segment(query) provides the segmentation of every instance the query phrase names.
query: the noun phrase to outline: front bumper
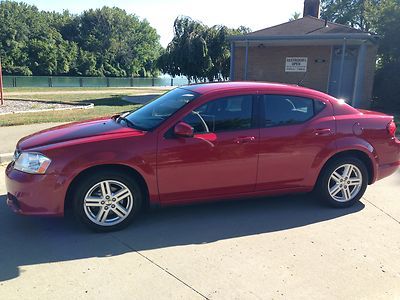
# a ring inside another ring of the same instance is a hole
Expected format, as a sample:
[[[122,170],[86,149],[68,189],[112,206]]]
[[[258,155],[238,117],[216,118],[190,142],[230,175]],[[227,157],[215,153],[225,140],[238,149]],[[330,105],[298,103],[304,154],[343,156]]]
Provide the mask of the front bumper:
[[[61,176],[53,175],[50,174],[40,175],[29,174],[13,169],[14,163],[12,162],[7,166],[5,174],[5,181],[7,192],[7,204],[13,211],[19,214],[26,215],[57,216],[63,216],[64,212],[64,201],[66,193],[65,183]]]

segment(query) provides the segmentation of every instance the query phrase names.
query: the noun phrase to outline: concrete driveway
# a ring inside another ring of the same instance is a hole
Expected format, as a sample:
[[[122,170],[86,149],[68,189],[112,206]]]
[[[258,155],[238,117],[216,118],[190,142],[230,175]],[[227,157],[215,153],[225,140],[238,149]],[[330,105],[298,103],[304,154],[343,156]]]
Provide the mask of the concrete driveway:
[[[389,178],[369,187],[361,203],[352,208],[343,210],[326,208],[307,196],[293,196],[280,198],[254,199],[186,207],[178,207],[152,211],[144,215],[127,229],[116,233],[98,234],[90,232],[70,218],[62,219],[31,218],[14,215],[5,205],[5,191],[3,174],[0,181],[0,299],[55,299],[59,298],[120,299],[317,299],[331,298],[352,299],[400,299],[400,172]],[[4,174],[4,167],[0,167],[0,173]]]

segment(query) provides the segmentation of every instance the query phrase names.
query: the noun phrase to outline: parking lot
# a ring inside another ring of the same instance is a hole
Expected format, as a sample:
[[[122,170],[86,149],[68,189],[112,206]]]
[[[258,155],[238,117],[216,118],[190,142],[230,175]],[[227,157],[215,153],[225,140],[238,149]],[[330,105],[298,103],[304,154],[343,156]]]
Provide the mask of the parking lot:
[[[4,167],[2,165],[0,185],[0,299],[11,299],[97,298],[106,299],[195,299],[199,298],[224,299],[318,299],[327,298],[366,299],[399,299],[400,292],[400,172],[369,187],[361,202],[352,208],[343,210],[324,207],[307,195],[276,198],[257,199],[154,210],[143,215],[132,225],[123,231],[105,234],[92,233],[72,219],[33,218],[14,215],[5,205]]]

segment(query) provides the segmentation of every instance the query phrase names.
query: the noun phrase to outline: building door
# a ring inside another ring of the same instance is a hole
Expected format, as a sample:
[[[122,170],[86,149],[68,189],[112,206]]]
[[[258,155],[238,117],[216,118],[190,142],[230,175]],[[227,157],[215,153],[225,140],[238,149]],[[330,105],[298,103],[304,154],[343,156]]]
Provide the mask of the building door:
[[[343,69],[341,73],[341,70],[343,54],[343,46],[337,46],[333,47],[332,60],[328,93],[333,96],[338,98],[345,99],[350,105],[353,100],[353,94],[354,90],[356,67],[357,67],[358,47],[346,47],[345,52],[343,64]]]

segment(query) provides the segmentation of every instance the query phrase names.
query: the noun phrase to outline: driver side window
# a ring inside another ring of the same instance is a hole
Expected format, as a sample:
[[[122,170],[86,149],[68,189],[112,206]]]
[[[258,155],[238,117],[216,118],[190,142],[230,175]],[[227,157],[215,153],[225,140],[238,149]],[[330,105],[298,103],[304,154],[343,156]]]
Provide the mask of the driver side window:
[[[249,129],[252,125],[252,95],[240,95],[213,100],[197,108],[184,118],[183,121],[187,123],[193,127],[195,133],[216,132]]]

